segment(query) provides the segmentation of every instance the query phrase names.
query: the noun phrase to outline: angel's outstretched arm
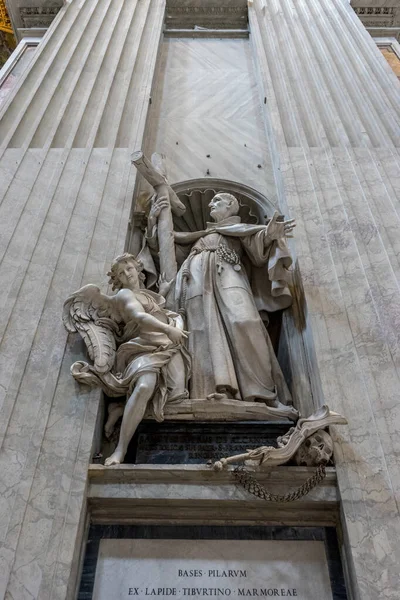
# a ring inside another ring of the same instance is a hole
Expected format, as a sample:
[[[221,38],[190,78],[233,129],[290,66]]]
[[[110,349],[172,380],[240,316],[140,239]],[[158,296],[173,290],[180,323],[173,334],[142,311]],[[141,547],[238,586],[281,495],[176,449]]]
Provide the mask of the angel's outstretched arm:
[[[126,322],[133,320],[149,331],[154,331],[166,334],[174,343],[182,343],[187,336],[187,332],[172,326],[159,320],[152,315],[145,312],[142,305],[136,298],[133,292],[126,289],[124,289],[117,293],[117,301],[122,314]]]

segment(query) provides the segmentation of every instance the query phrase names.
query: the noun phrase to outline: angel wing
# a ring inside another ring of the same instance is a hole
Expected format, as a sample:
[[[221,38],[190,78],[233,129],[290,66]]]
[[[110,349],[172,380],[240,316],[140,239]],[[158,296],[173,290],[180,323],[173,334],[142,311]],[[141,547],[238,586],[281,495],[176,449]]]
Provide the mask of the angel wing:
[[[121,319],[118,314],[112,297],[102,293],[98,287],[92,284],[88,284],[72,294],[64,303],[63,310],[63,322],[68,332],[79,332],[87,347],[89,356],[94,363],[94,370],[101,375],[110,371],[114,364],[116,352],[116,338],[119,333]]]

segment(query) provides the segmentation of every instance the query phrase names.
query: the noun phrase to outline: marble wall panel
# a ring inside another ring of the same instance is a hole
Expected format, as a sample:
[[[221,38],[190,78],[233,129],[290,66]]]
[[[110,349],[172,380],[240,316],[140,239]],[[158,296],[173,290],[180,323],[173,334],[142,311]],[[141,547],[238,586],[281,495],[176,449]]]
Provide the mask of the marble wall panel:
[[[52,35],[47,36],[38,49],[30,70],[24,74],[2,111],[0,153],[0,273],[2,310],[0,320],[0,471],[0,597],[21,598],[64,599],[74,597],[86,511],[87,468],[92,456],[100,394],[79,388],[70,377],[69,366],[83,351],[81,343],[67,337],[60,320],[63,301],[73,290],[92,280],[107,288],[106,272],[113,257],[124,250],[136,174],[130,163],[130,148],[141,146],[165,6],[163,2],[108,0],[104,3],[88,0],[75,0],[61,11]],[[121,144],[121,125],[124,129],[124,148]]]
[[[249,39],[213,39],[167,38],[163,41],[148,125],[147,152],[163,152],[167,157],[168,175],[172,183],[207,176],[237,181],[253,187],[273,200],[276,192],[270,154],[262,117],[262,100],[256,79]]]
[[[355,599],[396,598],[400,584],[398,575],[400,518],[398,510],[399,448],[396,434],[400,421],[398,356],[399,352],[398,323],[400,311],[398,248],[400,163],[398,150],[400,129],[399,112],[400,86],[348,5],[338,0],[305,0],[294,4],[284,1],[255,2],[250,12],[250,23],[262,86],[268,95],[267,127],[273,132],[280,161],[276,171],[281,204],[298,222],[294,247],[304,288],[304,313],[310,336],[303,335],[305,346],[310,348],[311,373],[319,373],[321,398],[348,418],[349,427],[333,430],[339,490],[341,498],[347,568]],[[285,40],[286,52],[277,52],[278,40]],[[292,52],[296,54],[297,74],[293,71]]]
[[[0,496],[0,595],[10,598],[53,600],[74,597],[81,535],[84,527],[87,472],[98,415],[99,394],[79,389],[69,376],[68,367],[83,347],[66,337],[59,320],[63,298],[83,283],[95,280],[105,286],[104,270],[114,255],[123,250],[135,181],[129,158],[130,150],[142,146],[148,106],[152,106],[146,147],[168,154],[171,181],[210,175],[237,180],[259,189],[299,221],[293,246],[304,292],[298,314],[315,397],[346,415],[350,426],[334,431],[339,488],[342,506],[347,569],[356,600],[398,600],[400,519],[397,505],[399,490],[399,353],[398,322],[400,317],[398,220],[400,214],[399,83],[348,4],[339,0],[254,0],[249,9],[251,36],[249,40],[166,40],[163,46],[157,88],[150,92],[165,8],[164,1],[75,0],[62,9],[26,72],[3,108],[0,129],[0,297],[0,409],[1,413]]]

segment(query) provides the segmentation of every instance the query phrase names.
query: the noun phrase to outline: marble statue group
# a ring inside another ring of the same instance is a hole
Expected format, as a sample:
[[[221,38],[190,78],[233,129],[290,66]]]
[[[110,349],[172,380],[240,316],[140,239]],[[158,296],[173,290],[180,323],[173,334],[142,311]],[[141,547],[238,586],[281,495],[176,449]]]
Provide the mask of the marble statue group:
[[[140,156],[135,164],[153,186],[155,192],[151,200],[142,250],[137,256],[126,253],[115,259],[108,274],[115,294],[106,296],[96,285],[89,284],[72,294],[64,303],[64,324],[69,332],[79,332],[85,341],[92,364],[80,360],[71,367],[72,374],[79,382],[101,387],[110,398],[127,398],[121,408],[122,420],[118,445],[106,465],[122,463],[129,443],[146,411],[159,420],[163,420],[165,410],[173,404],[201,401],[239,406],[243,403],[263,403],[269,412],[295,420],[298,412],[291,406],[291,397],[261,315],[290,306],[289,269],[292,261],[286,240],[296,226],[293,219],[282,220],[276,211],[266,224],[249,224],[241,221],[237,197],[224,191],[216,193],[209,204],[209,221],[202,231],[174,231],[172,213],[184,209],[163,176],[155,172],[145,157]],[[155,279],[149,273],[157,273],[158,281],[154,286]]]

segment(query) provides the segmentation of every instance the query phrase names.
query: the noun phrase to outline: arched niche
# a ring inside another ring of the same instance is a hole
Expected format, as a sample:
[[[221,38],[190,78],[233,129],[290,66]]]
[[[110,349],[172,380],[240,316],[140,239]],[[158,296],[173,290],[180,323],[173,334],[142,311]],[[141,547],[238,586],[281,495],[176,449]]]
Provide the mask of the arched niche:
[[[238,200],[240,205],[239,215],[244,223],[263,224],[272,216],[276,208],[268,198],[254,189],[239,183],[222,179],[212,178],[201,178],[172,184],[172,188],[186,207],[186,213],[181,217],[174,217],[174,225],[178,231],[196,231],[204,229],[210,218],[210,210],[208,205],[214,195],[219,192],[225,192],[233,194]]]
[[[314,368],[315,360],[308,348],[313,347],[308,338],[310,331],[306,324],[306,310],[300,272],[296,262],[294,261],[292,286],[293,304],[280,315],[271,315],[269,327],[272,338],[278,332],[279,342],[275,347],[284,375],[292,394],[294,406],[303,414],[311,414],[320,404],[320,383]],[[184,217],[174,217],[174,228],[178,231],[194,231],[203,230],[210,219],[209,202],[217,192],[226,192],[235,195],[240,205],[239,215],[244,223],[265,224],[277,208],[267,197],[251,187],[232,181],[214,178],[200,178],[175,183],[171,186],[187,209]],[[132,225],[130,238],[127,248],[135,254],[139,252],[143,238],[143,229],[146,221],[145,213],[140,211],[132,213]]]

